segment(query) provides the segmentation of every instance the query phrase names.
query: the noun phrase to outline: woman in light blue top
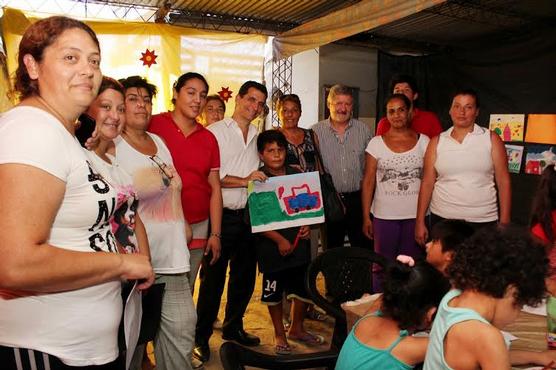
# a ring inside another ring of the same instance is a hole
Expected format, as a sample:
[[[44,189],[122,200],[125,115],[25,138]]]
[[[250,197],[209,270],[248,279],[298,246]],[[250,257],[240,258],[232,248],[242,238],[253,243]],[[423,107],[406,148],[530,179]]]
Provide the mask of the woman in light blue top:
[[[336,365],[337,370],[371,369],[376,370],[407,370],[424,361],[428,340],[424,338],[409,336],[410,333],[429,327],[438,304],[443,296],[449,289],[449,284],[442,274],[429,264],[425,262],[414,263],[412,258],[408,265],[397,262],[390,265],[386,270],[381,310],[365,316],[355,324],[343,346]]]

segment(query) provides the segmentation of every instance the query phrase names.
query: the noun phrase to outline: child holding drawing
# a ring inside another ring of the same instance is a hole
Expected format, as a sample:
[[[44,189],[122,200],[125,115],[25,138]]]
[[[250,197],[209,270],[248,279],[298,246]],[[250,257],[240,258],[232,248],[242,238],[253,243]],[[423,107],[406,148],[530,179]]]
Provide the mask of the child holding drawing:
[[[310,253],[309,240],[310,230],[309,226],[302,226],[262,232],[259,236],[256,246],[259,270],[263,272],[261,303],[268,305],[269,313],[275,330],[275,354],[291,354],[291,349],[287,339],[295,340],[309,344],[321,344],[325,341],[321,336],[309,333],[303,329],[303,321],[309,299],[304,286],[304,278],[307,267],[310,261]],[[259,135],[257,141],[257,148],[263,165],[260,169],[269,177],[287,175],[299,173],[297,169],[285,165],[285,159],[287,144],[286,137],[278,130],[268,130]],[[285,330],[282,322],[282,298],[284,291],[289,299],[293,299],[292,310],[292,323],[286,336]]]

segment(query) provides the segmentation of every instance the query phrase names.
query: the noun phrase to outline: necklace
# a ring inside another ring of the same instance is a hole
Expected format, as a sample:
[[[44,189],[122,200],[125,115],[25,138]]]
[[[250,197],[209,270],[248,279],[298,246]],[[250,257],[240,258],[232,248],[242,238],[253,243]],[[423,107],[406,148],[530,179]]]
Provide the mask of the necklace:
[[[77,123],[77,120],[72,124],[67,120],[54,108],[39,95],[35,96],[38,101],[44,108],[58,119],[64,126],[69,127],[75,127]]]

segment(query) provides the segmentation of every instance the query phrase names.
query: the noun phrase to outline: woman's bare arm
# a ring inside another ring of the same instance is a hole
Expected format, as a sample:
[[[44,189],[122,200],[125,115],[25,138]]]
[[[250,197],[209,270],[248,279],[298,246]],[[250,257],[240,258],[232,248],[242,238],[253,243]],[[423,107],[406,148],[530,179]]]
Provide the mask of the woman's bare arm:
[[[502,224],[506,224],[510,222],[511,218],[511,184],[507,161],[507,157],[505,147],[502,141],[498,135],[492,132],[491,131],[492,153],[492,159],[494,167],[494,175],[496,184],[498,191],[499,204],[500,208],[499,213],[499,222]]]
[[[370,217],[370,213],[375,187],[376,179],[377,161],[374,157],[367,153],[365,155],[365,167],[364,174],[361,186],[361,194],[363,225],[363,232],[368,238],[372,239],[373,235],[372,222]]]
[[[140,255],[122,255],[114,253],[71,251],[48,244],[50,230],[60,206],[65,192],[65,183],[56,177],[35,167],[21,164],[1,164],[0,169],[0,203],[3,207],[0,216],[0,254],[2,258],[0,264],[0,288],[40,292],[54,292],[78,289],[118,279],[144,279],[143,288],[152,283],[153,271],[147,257]]]
[[[208,236],[207,245],[205,251],[206,256],[210,251],[212,255],[210,263],[212,265],[219,259],[221,251],[221,241],[220,237],[221,233],[221,225],[223,209],[223,202],[219,176],[219,170],[211,170],[208,177],[208,181],[211,188],[211,194],[209,206],[210,222],[210,235]]]
[[[437,175],[434,165],[436,161],[436,152],[438,141],[438,136],[430,140],[426,150],[424,159],[423,176],[421,182],[417,205],[415,239],[420,245],[424,245],[426,243],[428,236],[428,231],[425,224],[425,216],[430,203]]]

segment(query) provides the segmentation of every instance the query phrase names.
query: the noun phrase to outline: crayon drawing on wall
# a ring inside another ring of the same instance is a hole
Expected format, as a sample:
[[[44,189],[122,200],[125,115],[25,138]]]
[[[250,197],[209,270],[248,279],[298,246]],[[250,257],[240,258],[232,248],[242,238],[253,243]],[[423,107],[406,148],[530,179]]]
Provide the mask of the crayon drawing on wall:
[[[508,163],[508,169],[510,173],[519,173],[520,171],[523,153],[524,147],[522,146],[505,144]]]
[[[527,129],[525,137],[525,141],[528,142],[546,144],[556,144],[556,114],[529,114],[527,122]]]
[[[544,145],[531,145],[527,147],[527,151],[525,169],[525,173],[530,174],[540,175],[546,166],[556,162],[556,147]]]
[[[266,182],[250,182],[248,186],[248,199],[250,219],[253,232],[259,232],[320,223],[324,222],[324,214],[319,175],[317,171],[283,176],[270,177]]]
[[[511,141],[523,141],[524,128],[525,118],[525,114],[491,114],[490,119],[489,128],[498,134],[502,140],[506,142]]]

